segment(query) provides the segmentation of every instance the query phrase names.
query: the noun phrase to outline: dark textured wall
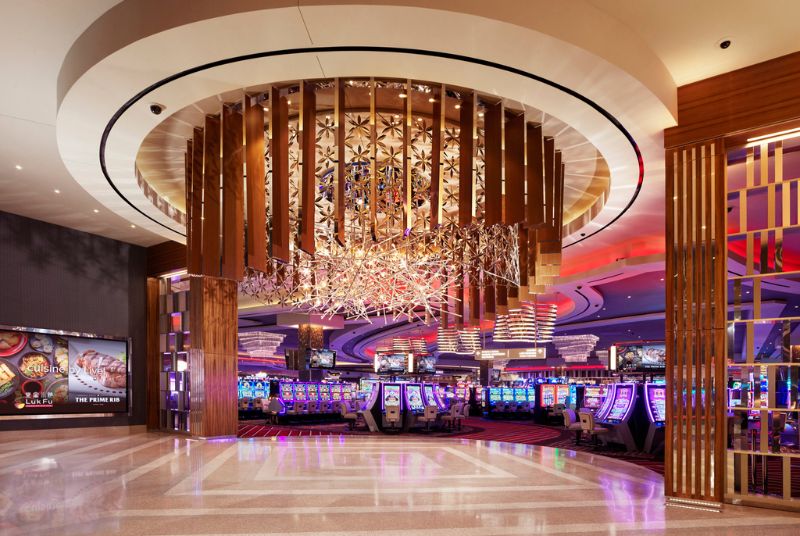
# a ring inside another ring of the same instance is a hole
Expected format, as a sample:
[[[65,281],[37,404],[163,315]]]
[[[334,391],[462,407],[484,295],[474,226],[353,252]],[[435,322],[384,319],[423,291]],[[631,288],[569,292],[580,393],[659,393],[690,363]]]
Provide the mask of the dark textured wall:
[[[102,419],[48,419],[0,421],[0,429],[40,427],[58,427],[115,424],[143,424],[145,411],[145,364],[146,338],[145,317],[146,295],[146,253],[144,248],[23,217],[0,212],[0,325],[66,330],[118,337],[130,337],[132,341],[130,363],[132,379],[131,415]]]

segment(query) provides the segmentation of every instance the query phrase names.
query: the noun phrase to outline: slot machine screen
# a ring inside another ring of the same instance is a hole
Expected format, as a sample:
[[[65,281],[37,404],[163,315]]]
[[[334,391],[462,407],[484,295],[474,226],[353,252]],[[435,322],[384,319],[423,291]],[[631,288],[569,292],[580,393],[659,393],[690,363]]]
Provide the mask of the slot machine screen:
[[[294,387],[295,400],[300,402],[304,402],[308,400],[308,394],[306,384],[300,383],[296,383]]]
[[[555,405],[556,393],[556,386],[552,384],[541,384],[541,396],[540,407],[549,407]]]
[[[585,386],[584,391],[583,408],[597,410],[600,406],[605,396],[605,386]]]
[[[434,395],[434,386],[430,384],[424,384],[423,389],[425,396],[428,405],[435,405],[436,403]]]
[[[293,388],[293,384],[286,382],[287,383],[281,382],[280,385],[280,396],[282,400],[286,401],[290,401],[294,400]]]
[[[239,378],[238,384],[239,398],[253,398],[254,396],[251,382],[247,379]]]
[[[342,390],[343,386],[340,384],[334,384],[330,386],[331,392],[331,397],[333,401],[341,401],[342,399]]]
[[[513,389],[514,397],[514,401],[518,403],[520,403],[527,402],[527,398],[525,389],[519,388],[515,388]]]
[[[476,403],[479,403],[483,401],[483,388],[478,386],[476,386],[475,391],[475,399]]]
[[[307,384],[308,400],[313,402],[319,400],[319,388],[318,384]]]
[[[557,404],[567,405],[569,398],[569,385],[562,384],[560,385],[556,385],[556,396]]]
[[[383,389],[383,404],[384,408],[389,407],[399,407],[401,403],[401,385],[397,384],[384,384]]]
[[[620,384],[617,387],[613,404],[607,416],[607,420],[612,421],[621,421],[627,414],[633,398],[633,386]]]
[[[526,387],[527,395],[527,401],[531,404],[535,404],[536,396],[536,391],[535,387],[528,387],[527,389]]]
[[[513,402],[514,398],[514,394],[512,389],[508,388],[502,388],[501,391],[502,401],[507,402]]]
[[[327,401],[331,400],[331,386],[328,384],[321,384],[318,386],[319,390],[320,401]]]
[[[422,394],[420,385],[416,384],[408,384],[405,386],[406,392],[406,397],[410,411],[419,412],[423,411],[425,406],[422,399]]]
[[[265,385],[264,382],[259,380],[255,382],[254,389],[254,398],[265,398],[267,393],[265,389]]]
[[[660,423],[666,421],[665,400],[665,392],[666,390],[664,385],[648,385],[647,384],[650,414],[653,422]]]
[[[501,389],[499,388],[489,388],[489,402],[492,403],[496,403],[501,401]]]

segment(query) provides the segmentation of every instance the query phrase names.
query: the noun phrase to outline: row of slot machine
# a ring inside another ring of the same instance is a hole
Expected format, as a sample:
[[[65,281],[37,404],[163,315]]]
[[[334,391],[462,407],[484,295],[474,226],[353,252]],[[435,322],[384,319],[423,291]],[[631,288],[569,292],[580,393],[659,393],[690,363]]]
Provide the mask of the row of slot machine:
[[[283,403],[285,410],[290,411],[293,409],[296,403],[309,403],[314,404],[319,403],[351,401],[357,399],[357,389],[355,384],[347,383],[290,382],[279,382],[279,399]]]

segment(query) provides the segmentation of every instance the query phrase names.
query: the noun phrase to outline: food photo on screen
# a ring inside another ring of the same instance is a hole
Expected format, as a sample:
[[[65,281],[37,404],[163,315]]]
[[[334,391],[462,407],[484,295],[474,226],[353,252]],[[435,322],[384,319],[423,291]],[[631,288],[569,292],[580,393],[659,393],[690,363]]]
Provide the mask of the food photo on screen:
[[[9,415],[19,414],[86,413],[99,411],[116,412],[127,412],[127,342],[123,340],[110,340],[68,336],[28,331],[0,330],[0,414]]]

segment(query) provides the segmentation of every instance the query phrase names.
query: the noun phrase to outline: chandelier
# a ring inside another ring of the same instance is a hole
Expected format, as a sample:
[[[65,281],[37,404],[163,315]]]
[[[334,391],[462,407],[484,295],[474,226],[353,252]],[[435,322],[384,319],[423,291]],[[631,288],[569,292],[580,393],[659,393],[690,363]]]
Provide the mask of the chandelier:
[[[552,341],[555,326],[557,306],[553,304],[543,304],[525,301],[517,308],[509,309],[508,314],[497,314],[493,335],[493,342],[521,342],[544,343]]]
[[[259,331],[253,331],[251,332],[238,332],[238,342],[240,349],[246,352],[250,357],[259,358],[274,358],[278,347],[283,341],[286,335],[278,333]]]
[[[239,291],[267,305],[291,307],[328,316],[340,314],[352,319],[371,319],[377,315],[429,322],[446,311],[471,328],[515,302],[542,294],[560,271],[565,167],[554,138],[545,135],[539,120],[491,95],[480,95],[472,90],[419,81],[363,78],[297,81],[248,92],[243,100],[222,105],[220,115],[206,115],[204,128],[196,127],[186,150],[188,270],[191,275],[220,275],[239,281]],[[471,333],[459,333],[458,348],[480,348]],[[246,222],[229,217],[240,209],[246,180]],[[536,337],[547,336],[543,328]]]
[[[557,351],[566,362],[586,362],[590,354],[594,349],[600,337],[590,334],[581,334],[579,335],[572,335],[556,336],[552,339]]]

